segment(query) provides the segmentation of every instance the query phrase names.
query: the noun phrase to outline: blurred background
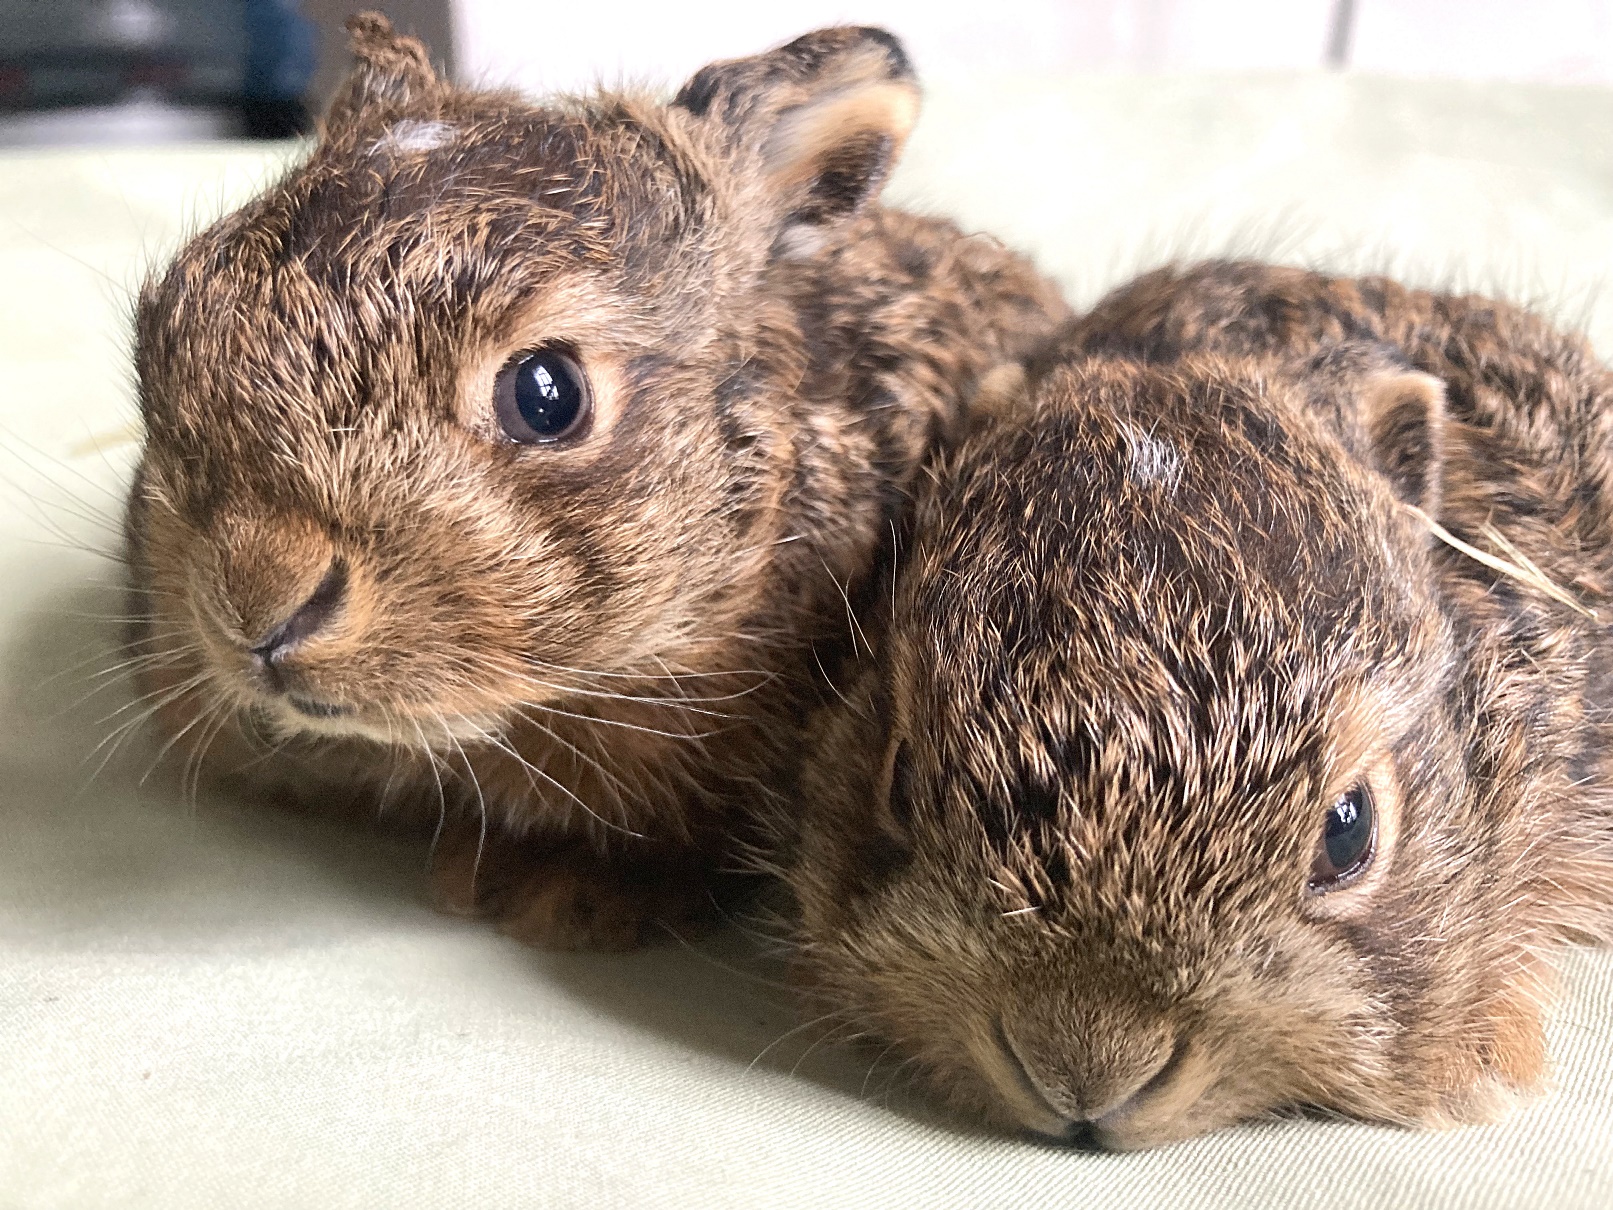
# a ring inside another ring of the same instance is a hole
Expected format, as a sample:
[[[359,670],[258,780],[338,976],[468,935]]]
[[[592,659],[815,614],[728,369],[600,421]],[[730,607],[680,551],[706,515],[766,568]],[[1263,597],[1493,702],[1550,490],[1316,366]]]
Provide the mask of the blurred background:
[[[1001,0],[978,5],[918,0],[691,0],[677,5],[651,0],[582,5],[515,0],[375,0],[401,28],[425,38],[442,67],[459,80],[540,91],[580,89],[600,80],[673,86],[706,61],[755,51],[815,26],[844,21],[887,25],[905,38],[923,77],[953,81],[1008,72],[1091,73],[1346,70],[1414,77],[1613,84],[1613,0]],[[366,0],[0,0],[0,146],[164,142],[233,137],[280,138],[306,130],[346,66],[342,20]]]

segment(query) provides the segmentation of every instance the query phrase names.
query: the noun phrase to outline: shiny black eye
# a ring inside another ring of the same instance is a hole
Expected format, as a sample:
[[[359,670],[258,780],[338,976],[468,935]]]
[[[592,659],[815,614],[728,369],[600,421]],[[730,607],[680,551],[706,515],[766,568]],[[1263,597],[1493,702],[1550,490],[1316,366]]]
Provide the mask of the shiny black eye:
[[[494,389],[495,409],[500,427],[511,440],[523,444],[553,443],[585,433],[592,413],[592,397],[587,378],[574,358],[559,348],[543,348],[518,355],[499,372]]]
[[[1354,882],[1372,861],[1377,830],[1376,814],[1370,790],[1364,785],[1357,785],[1343,794],[1334,802],[1324,818],[1323,833],[1314,857],[1309,880],[1309,890],[1320,893],[1333,890]]]

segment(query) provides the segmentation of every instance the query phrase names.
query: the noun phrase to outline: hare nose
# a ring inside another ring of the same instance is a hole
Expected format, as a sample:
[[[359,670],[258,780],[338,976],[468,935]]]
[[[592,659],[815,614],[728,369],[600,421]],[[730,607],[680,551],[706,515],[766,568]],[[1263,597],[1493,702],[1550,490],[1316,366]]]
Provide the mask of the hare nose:
[[[342,559],[336,558],[309,597],[288,617],[276,626],[258,643],[249,649],[254,661],[274,688],[282,691],[287,687],[280,665],[296,647],[319,632],[328,622],[341,602],[347,588],[347,571]]]
[[[996,1032],[998,1044],[1023,1095],[1027,1093],[1039,1109],[1049,1111],[1058,1124],[1050,1128],[1039,1120],[1025,1122],[1039,1132],[1079,1146],[1093,1147],[1095,1138],[1094,1123],[1144,1101],[1170,1083],[1186,1047],[1161,1036],[1122,1061],[1093,1065],[1083,1070],[1047,1067],[1026,1056],[999,1022]]]

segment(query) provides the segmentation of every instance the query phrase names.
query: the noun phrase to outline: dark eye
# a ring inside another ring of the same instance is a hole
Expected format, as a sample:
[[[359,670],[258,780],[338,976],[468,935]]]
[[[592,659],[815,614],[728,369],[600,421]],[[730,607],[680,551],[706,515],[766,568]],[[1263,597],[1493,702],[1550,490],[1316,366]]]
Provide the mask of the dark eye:
[[[591,417],[591,391],[582,369],[568,353],[556,348],[544,348],[518,355],[499,372],[494,389],[495,408],[500,427],[511,440],[524,444],[552,443],[583,434]]]
[[[1353,882],[1368,866],[1373,856],[1377,828],[1375,811],[1370,790],[1364,785],[1357,785],[1338,797],[1325,816],[1322,836],[1314,858],[1309,881],[1310,890],[1318,893],[1333,890]]]

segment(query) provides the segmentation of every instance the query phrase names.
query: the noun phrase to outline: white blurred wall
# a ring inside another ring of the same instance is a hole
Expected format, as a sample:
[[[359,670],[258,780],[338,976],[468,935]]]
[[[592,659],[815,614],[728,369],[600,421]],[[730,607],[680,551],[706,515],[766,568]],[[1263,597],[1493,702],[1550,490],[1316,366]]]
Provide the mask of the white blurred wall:
[[[1484,79],[1536,80],[1563,83],[1613,83],[1613,0],[1356,0],[1351,64],[1362,69],[1401,75],[1433,75]]]
[[[523,0],[455,0],[455,29],[459,68],[466,78],[533,89],[566,89],[623,77],[678,82],[712,59],[744,55],[818,26],[844,22],[885,25],[903,38],[923,76],[1009,69],[1042,72],[1138,67],[1283,67],[1320,62],[1334,0],[997,0],[989,4],[901,0],[778,0],[752,4],[739,0],[688,0],[678,3],[614,0],[594,5],[554,5]]]
[[[904,38],[922,74],[931,77],[975,72],[1303,69],[1338,61],[1351,68],[1397,74],[1613,83],[1613,0],[995,0],[989,3],[957,3],[944,0],[683,0],[615,0],[583,5],[529,0],[452,0],[457,70],[465,80],[514,85],[527,90],[571,89],[628,78],[674,85],[711,59],[748,54],[816,26],[845,21],[885,25]]]

